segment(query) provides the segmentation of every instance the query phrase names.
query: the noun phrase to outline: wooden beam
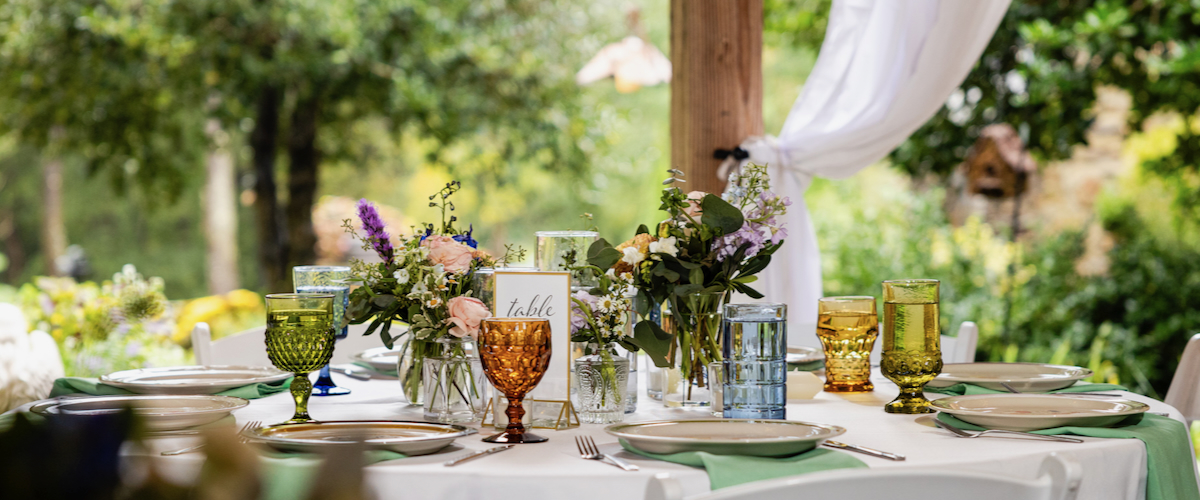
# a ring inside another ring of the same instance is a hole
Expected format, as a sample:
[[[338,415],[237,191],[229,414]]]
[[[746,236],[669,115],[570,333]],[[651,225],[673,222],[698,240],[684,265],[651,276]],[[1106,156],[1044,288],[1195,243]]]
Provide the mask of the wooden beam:
[[[714,148],[730,149],[751,135],[763,135],[761,61],[763,14],[762,0],[671,0],[671,58],[673,69],[671,89],[671,165],[685,172],[687,183],[684,189],[718,193],[723,191],[725,183],[717,177],[718,159],[713,158]]]

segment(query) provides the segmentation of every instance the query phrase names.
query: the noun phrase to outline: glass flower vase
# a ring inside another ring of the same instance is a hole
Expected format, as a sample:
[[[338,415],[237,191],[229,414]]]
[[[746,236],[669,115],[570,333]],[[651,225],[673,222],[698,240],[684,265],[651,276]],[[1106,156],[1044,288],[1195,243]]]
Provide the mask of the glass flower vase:
[[[397,376],[403,393],[409,404],[418,406],[423,405],[423,389],[422,378],[424,357],[421,355],[425,349],[417,349],[413,344],[424,343],[421,341],[410,341],[404,343],[397,364]]]
[[[575,384],[573,390],[577,395],[578,406],[576,410],[582,423],[610,424],[622,421],[625,415],[629,369],[629,362],[627,358],[618,354],[612,346],[601,347],[596,344],[589,344],[584,355],[574,360]]]
[[[664,370],[664,405],[670,407],[708,407],[711,403],[711,383],[708,372],[709,363],[721,360],[721,335],[722,309],[727,292],[705,292],[674,298],[670,301],[670,312],[663,311],[663,329],[675,337],[675,368]]]
[[[481,362],[472,339],[464,338],[444,337],[435,342],[440,348],[440,353],[424,357],[422,379],[424,403],[424,416],[426,420],[441,423],[460,423],[482,421],[487,404],[486,393],[487,385]]]

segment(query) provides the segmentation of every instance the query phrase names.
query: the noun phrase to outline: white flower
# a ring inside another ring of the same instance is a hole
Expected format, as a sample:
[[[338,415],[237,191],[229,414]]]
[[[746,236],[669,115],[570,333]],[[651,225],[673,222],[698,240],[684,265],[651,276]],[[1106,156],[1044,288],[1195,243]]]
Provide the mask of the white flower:
[[[407,269],[398,269],[393,273],[393,277],[397,280],[398,284],[406,284],[409,280],[409,273]]]
[[[596,304],[596,308],[600,311],[606,313],[612,311],[616,306],[612,298],[608,296],[604,296],[598,299]]]
[[[422,281],[415,283],[412,289],[411,294],[423,294],[428,292],[428,288],[426,284]]]
[[[676,257],[678,253],[678,249],[676,245],[676,237],[671,236],[649,243],[649,249],[650,253],[662,253],[667,254],[673,257]]]
[[[442,303],[442,299],[436,296],[432,298],[425,301],[425,307],[430,308],[434,308],[439,307]]]
[[[609,268],[605,273],[608,277],[612,278],[616,278],[615,268]]]
[[[624,255],[621,260],[621,261],[635,266],[645,259],[645,254],[641,253],[637,247],[628,247],[623,250]]]
[[[432,267],[434,275],[444,275],[445,272],[444,265],[439,263],[440,264],[436,264]]]
[[[633,280],[633,276],[632,273],[628,272],[623,272],[625,273],[621,273],[620,278],[624,280],[629,281]]]

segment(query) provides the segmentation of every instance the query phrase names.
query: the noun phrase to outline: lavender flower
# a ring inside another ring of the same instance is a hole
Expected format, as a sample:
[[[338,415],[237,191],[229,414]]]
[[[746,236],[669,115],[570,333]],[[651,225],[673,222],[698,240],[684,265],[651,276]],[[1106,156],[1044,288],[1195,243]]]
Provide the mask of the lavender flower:
[[[362,223],[363,230],[367,233],[367,237],[375,251],[385,263],[390,263],[394,255],[394,250],[391,244],[390,235],[386,232],[384,223],[378,213],[374,205],[365,199],[360,199],[357,205],[358,215]]]
[[[571,315],[571,333],[574,334],[580,330],[588,326],[588,322],[584,313],[575,301],[571,301],[572,308]],[[598,298],[585,291],[579,290],[572,296],[588,305],[589,310],[594,311]]]

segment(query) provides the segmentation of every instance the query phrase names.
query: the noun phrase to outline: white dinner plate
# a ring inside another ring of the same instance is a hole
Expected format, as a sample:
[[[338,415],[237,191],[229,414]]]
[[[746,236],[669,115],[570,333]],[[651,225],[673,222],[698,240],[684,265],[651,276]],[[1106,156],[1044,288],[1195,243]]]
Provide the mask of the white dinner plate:
[[[843,434],[846,430],[839,426],[782,420],[727,419],[696,419],[688,420],[655,421],[617,424],[606,427],[605,431],[636,449],[655,454],[668,454],[693,451],[701,451],[715,454],[772,457],[789,456],[813,449],[824,440]]]
[[[1069,387],[1079,380],[1092,376],[1093,371],[1081,367],[1034,363],[1000,363],[982,362],[980,363],[957,363],[945,364],[940,374],[926,385],[933,387],[946,387],[960,383],[967,383],[998,391],[1007,391],[1000,383],[1006,383],[1016,390],[1022,392],[1045,392]]]
[[[116,413],[131,408],[143,421],[148,429],[152,431],[177,430],[212,423],[249,404],[247,400],[235,397],[211,395],[115,395],[66,398],[54,401],[50,404],[41,406],[34,412],[51,415],[99,415]]]
[[[786,362],[790,364],[801,364],[822,361],[825,359],[823,351],[815,348],[803,346],[789,346],[787,349]]]
[[[352,356],[352,361],[365,364],[377,371],[383,373],[393,373],[397,371],[398,363],[401,352],[400,348],[392,349],[385,347],[375,347],[363,351]]]
[[[1117,398],[1073,397],[1068,394],[1045,395],[1041,394],[994,394],[954,396],[933,400],[932,405],[935,409],[952,415],[963,421],[987,428],[1020,431],[1030,431],[1062,426],[1105,427],[1115,424],[1130,416],[1148,411],[1149,406],[1143,403]]]
[[[412,456],[433,453],[447,446],[460,437],[476,434],[478,430],[458,425],[427,422],[403,421],[315,421],[310,423],[280,424],[243,431],[245,436],[284,451],[312,451],[325,446],[332,446],[360,441],[370,449],[390,450]]]
[[[101,383],[141,394],[213,394],[226,390],[251,384],[276,382],[287,379],[292,374],[268,367],[230,366],[178,366],[174,367],[147,368],[122,371],[100,377]]]

